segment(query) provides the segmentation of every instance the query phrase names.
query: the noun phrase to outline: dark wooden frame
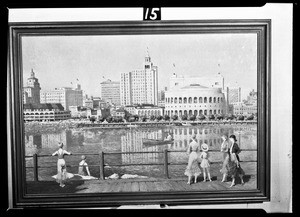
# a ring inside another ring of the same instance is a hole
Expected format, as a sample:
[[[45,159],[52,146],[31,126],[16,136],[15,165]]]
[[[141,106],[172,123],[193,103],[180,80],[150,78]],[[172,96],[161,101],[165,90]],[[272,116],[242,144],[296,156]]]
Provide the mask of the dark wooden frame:
[[[166,204],[171,205],[237,203],[262,202],[270,200],[270,116],[270,86],[270,70],[271,20],[190,20],[186,21],[140,21],[112,22],[75,22],[9,23],[9,45],[7,98],[8,114],[7,126],[8,136],[8,168],[10,208],[37,207],[93,207],[114,206],[134,204]],[[22,75],[21,40],[23,36],[72,35],[109,35],[148,34],[188,34],[191,33],[195,34],[212,33],[257,33],[257,69],[258,109],[257,142],[258,146],[257,167],[257,190],[214,192],[210,191],[200,192],[158,192],[116,193],[74,194],[52,195],[27,195],[25,189],[25,152],[23,144],[24,140],[22,93]]]

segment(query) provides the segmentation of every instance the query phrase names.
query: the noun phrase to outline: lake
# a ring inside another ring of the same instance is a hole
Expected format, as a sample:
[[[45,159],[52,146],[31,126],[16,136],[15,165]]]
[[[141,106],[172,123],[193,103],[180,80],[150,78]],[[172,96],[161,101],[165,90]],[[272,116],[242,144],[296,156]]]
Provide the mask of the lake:
[[[64,142],[64,149],[73,153],[73,154],[85,152],[92,176],[99,177],[99,158],[97,154],[101,151],[105,153],[128,152],[148,152],[152,151],[159,152],[167,149],[171,151],[168,155],[170,163],[183,163],[186,165],[169,165],[169,177],[183,177],[188,158],[186,151],[187,147],[191,140],[192,135],[196,134],[197,141],[201,144],[204,142],[209,145],[210,150],[216,150],[213,152],[209,152],[209,160],[216,163],[211,165],[211,172],[212,176],[220,176],[221,163],[223,154],[219,152],[222,141],[221,137],[224,133],[228,135],[235,134],[241,149],[250,149],[253,151],[242,151],[240,154],[241,161],[256,161],[257,157],[257,127],[255,124],[237,125],[231,125],[226,125],[166,126],[152,128],[140,127],[129,129],[99,129],[95,128],[83,129],[73,129],[57,131],[53,132],[49,131],[40,133],[39,132],[31,133],[27,130],[25,134],[25,148],[26,156],[31,156],[35,153],[39,155],[49,155],[49,157],[38,157],[39,172],[39,180],[54,180],[50,177],[56,174],[56,167],[57,157],[51,157],[50,155],[57,150],[57,142]],[[114,173],[121,174],[134,174],[151,177],[163,177],[163,165],[128,166],[129,164],[142,164],[163,163],[163,153],[149,153],[118,154],[105,154],[105,164],[109,165],[105,168],[105,175],[106,177]],[[162,139],[167,135],[167,131],[171,133],[174,139],[174,143],[165,145],[153,146],[144,146],[142,140],[143,138]],[[68,166],[67,171],[73,173],[77,173],[80,160],[80,156],[73,155],[64,157]],[[256,174],[256,162],[243,162],[241,165],[247,174]],[[33,180],[33,172],[32,168],[26,168],[26,180]],[[26,158],[26,167],[32,167],[32,158]],[[127,165],[127,166],[115,167],[114,164]],[[173,151],[183,151],[181,152],[171,152]],[[95,155],[87,155],[91,153]]]

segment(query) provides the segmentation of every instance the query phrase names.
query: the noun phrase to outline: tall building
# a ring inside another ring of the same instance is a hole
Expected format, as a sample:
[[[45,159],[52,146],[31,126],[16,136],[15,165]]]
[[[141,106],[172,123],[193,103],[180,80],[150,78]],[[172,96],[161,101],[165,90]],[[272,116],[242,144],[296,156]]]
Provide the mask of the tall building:
[[[232,104],[241,102],[241,89],[240,87],[236,87],[232,88],[227,87],[228,101],[229,104]]]
[[[120,105],[120,82],[108,80],[100,83],[101,91],[101,98],[108,102],[112,103],[116,105]]]
[[[30,77],[27,80],[26,86],[23,89],[23,103],[26,104],[39,104],[40,102],[40,93],[41,87],[40,89],[40,84],[35,76],[35,74],[32,68],[31,73]]]
[[[40,95],[41,103],[61,103],[65,110],[69,111],[69,106],[83,106],[83,90],[82,92],[81,87],[78,83],[76,88],[67,87],[57,88],[53,90],[45,91],[41,91]]]
[[[158,67],[153,65],[150,57],[148,51],[145,58],[144,69],[131,71],[132,72],[125,72],[121,73],[121,86],[120,90],[121,100],[121,104],[122,106],[138,104],[149,104],[158,105]]]

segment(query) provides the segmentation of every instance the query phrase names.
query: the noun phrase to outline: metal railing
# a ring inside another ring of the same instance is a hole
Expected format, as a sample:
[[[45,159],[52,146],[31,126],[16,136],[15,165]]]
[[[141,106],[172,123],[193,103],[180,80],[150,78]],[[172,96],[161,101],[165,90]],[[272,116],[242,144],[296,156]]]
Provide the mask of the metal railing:
[[[187,151],[179,150],[171,150],[165,149],[162,151],[155,151],[133,152],[106,152],[101,151],[98,153],[73,153],[71,154],[75,156],[88,155],[98,155],[99,163],[94,165],[89,165],[89,167],[94,167],[99,166],[100,172],[99,178],[102,180],[106,179],[105,178],[105,167],[114,167],[135,166],[156,166],[154,165],[163,166],[164,168],[164,174],[165,178],[169,179],[169,165],[187,165],[187,162],[183,163],[175,163],[169,162],[169,158],[168,153],[175,152],[187,153],[185,152]],[[163,154],[163,162],[161,163],[142,163],[122,164],[105,164],[105,155],[132,154],[144,154],[147,153],[152,153]],[[31,167],[27,167],[26,165],[26,168],[33,168],[33,171],[34,181],[38,181],[38,168],[52,168],[55,166],[38,166],[38,158],[45,157],[51,157],[51,155],[40,155],[34,154],[31,156],[24,156],[27,158],[33,158],[33,166]],[[242,151],[257,151],[257,149],[242,149]],[[257,160],[248,160],[246,161],[239,161],[242,162],[257,162]],[[222,163],[222,161],[213,161],[215,162],[210,162],[211,164]],[[219,151],[221,150],[209,150],[209,152],[218,152],[223,153]],[[76,165],[74,165],[67,165],[67,167],[72,167]]]

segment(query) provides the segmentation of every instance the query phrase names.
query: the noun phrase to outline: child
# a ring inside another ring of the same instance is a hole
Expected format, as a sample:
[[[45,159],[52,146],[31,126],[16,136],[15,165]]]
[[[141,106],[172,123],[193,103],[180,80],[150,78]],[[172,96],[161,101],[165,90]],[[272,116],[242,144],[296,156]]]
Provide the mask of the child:
[[[82,176],[86,176],[86,175],[90,176],[90,172],[88,166],[88,164],[86,162],[86,156],[84,155],[82,155],[81,158],[82,159],[80,163],[79,164],[78,170],[78,174]],[[87,174],[85,173],[84,168],[85,167]]]
[[[63,143],[60,143],[59,141],[58,145],[59,149],[51,155],[53,156],[57,155],[58,156],[57,167],[57,175],[53,176],[60,185],[58,186],[63,187],[65,186],[65,182],[68,178],[72,178],[74,175],[66,171],[66,164],[64,159],[64,155],[71,155],[71,152],[67,152],[66,150],[63,150]]]
[[[210,181],[212,181],[211,178],[209,170],[210,165],[208,159],[208,150],[209,148],[207,144],[205,143],[204,142],[201,146],[202,152],[200,155],[200,159],[202,159],[200,166],[203,168],[203,174],[204,178],[203,182],[206,182],[206,172],[207,172],[209,180]]]

